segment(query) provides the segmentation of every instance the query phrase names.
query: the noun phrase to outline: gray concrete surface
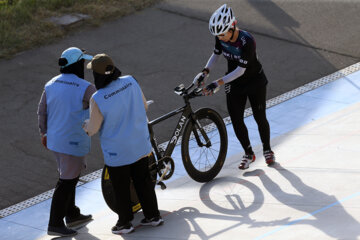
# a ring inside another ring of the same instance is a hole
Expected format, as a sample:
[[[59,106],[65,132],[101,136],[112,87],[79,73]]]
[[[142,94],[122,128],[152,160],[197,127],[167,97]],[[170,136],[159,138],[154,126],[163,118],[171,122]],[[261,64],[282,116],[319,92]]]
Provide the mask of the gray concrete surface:
[[[181,83],[190,83],[195,74],[204,66],[213,49],[214,41],[208,30],[207,21],[213,11],[226,1],[204,0],[167,0],[154,7],[117,20],[92,29],[84,29],[52,44],[21,53],[10,60],[0,60],[1,87],[0,92],[1,111],[0,120],[0,153],[0,209],[4,208],[55,187],[57,177],[54,157],[42,147],[38,134],[36,108],[44,85],[50,78],[58,73],[57,60],[63,50],[71,46],[83,47],[93,54],[104,52],[110,55],[124,74],[132,74],[138,79],[147,98],[155,100],[149,113],[151,119],[182,105],[181,99],[172,92],[173,88]],[[258,54],[269,79],[268,98],[271,98],[336,71],[359,61],[360,57],[360,50],[357,46],[360,39],[360,1],[311,1],[307,0],[291,1],[248,1],[227,1],[233,8],[237,18],[239,27],[252,32],[257,41]],[[228,116],[223,91],[214,96],[193,101],[195,108],[203,106],[213,106],[223,117]],[[93,147],[89,156],[87,173],[102,168],[103,162],[97,136],[93,140]],[[175,126],[175,121],[168,121],[155,129],[160,142],[165,141]],[[225,72],[225,65],[223,60],[211,75],[212,80]],[[92,82],[92,76],[88,71],[85,78]]]
[[[71,239],[84,240],[112,240],[119,239],[134,240],[147,239],[151,240],[160,239],[222,240],[247,239],[257,240],[268,239],[284,240],[293,239],[311,239],[328,240],[332,239],[351,240],[360,239],[360,210],[359,206],[360,188],[359,176],[360,162],[355,160],[350,164],[345,164],[333,156],[346,156],[350,158],[358,152],[359,132],[360,104],[356,103],[332,114],[323,117],[274,139],[274,150],[283,163],[277,163],[271,168],[267,167],[261,155],[261,146],[254,149],[259,157],[248,170],[238,171],[236,167],[242,154],[234,155],[226,160],[226,164],[217,178],[205,184],[196,183],[186,176],[168,184],[168,188],[164,192],[157,187],[157,197],[165,225],[154,228],[139,225],[144,214],[137,213],[133,222],[136,232],[129,234],[115,235],[109,230],[117,220],[116,214],[105,208],[94,213],[94,220],[78,230],[79,234]],[[39,240],[48,240],[53,238],[44,234]],[[87,190],[91,193],[91,186]]]

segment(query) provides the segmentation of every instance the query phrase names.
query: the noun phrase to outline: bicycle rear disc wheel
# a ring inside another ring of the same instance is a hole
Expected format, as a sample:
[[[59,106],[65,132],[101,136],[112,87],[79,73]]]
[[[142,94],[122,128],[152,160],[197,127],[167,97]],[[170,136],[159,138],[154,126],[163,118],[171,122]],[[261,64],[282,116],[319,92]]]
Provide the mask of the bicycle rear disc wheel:
[[[101,182],[101,186],[103,197],[106,203],[110,209],[114,212],[119,214],[117,210],[116,203],[115,195],[110,177],[109,176],[109,172],[107,168],[107,166],[104,166],[102,173]],[[133,213],[134,213],[138,212],[141,208],[141,206],[136,193],[132,180],[131,179],[130,186],[130,193],[132,209]]]
[[[224,163],[226,157],[228,142],[226,128],[222,118],[215,110],[208,108],[202,108],[195,112],[196,122],[190,119],[186,124],[182,138],[181,150],[183,163],[186,171],[192,179],[198,182],[207,182],[215,178],[220,171]],[[200,123],[210,141],[211,142],[207,144],[202,134],[196,121]]]

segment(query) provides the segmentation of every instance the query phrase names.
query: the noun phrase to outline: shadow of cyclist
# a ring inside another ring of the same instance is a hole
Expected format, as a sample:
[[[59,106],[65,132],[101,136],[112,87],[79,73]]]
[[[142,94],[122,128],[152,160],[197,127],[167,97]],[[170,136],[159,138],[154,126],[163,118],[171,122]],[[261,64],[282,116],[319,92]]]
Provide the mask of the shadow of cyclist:
[[[262,169],[257,169],[253,171],[244,173],[244,177],[251,176],[258,176],[269,193],[275,198],[282,203],[297,210],[305,212],[311,216],[311,219],[303,218],[289,222],[288,225],[297,224],[310,225],[315,227],[331,237],[338,239],[356,239],[360,234],[360,225],[344,208],[336,197],[332,195],[329,195],[305,184],[299,177],[292,172],[284,168],[277,162],[273,167],[290,183],[299,194],[284,192],[279,185],[272,180]],[[327,210],[331,207],[335,207],[329,211]]]

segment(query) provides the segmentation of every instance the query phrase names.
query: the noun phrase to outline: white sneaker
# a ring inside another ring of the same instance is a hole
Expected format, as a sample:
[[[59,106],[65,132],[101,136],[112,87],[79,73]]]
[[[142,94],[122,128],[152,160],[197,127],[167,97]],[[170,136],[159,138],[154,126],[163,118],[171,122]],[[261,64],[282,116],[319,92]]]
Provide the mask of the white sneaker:
[[[256,157],[255,158],[255,154],[247,154],[245,155],[244,155],[242,160],[239,166],[237,167],[242,170],[248,169],[251,163],[255,161]]]
[[[275,163],[275,157],[274,152],[270,150],[266,150],[265,152],[264,150],[264,154],[263,152],[267,165],[271,165]]]

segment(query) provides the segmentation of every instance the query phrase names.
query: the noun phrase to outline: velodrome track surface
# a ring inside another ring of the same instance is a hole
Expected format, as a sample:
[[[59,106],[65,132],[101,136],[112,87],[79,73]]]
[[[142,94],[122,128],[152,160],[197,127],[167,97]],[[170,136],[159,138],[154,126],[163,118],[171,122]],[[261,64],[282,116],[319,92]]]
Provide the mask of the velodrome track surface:
[[[86,182],[77,188],[77,204],[81,207],[83,212],[93,214],[94,220],[78,229],[79,234],[71,239],[218,239],[258,239],[360,239],[360,164],[357,158],[359,152],[360,130],[360,62],[345,69],[298,88],[268,101],[268,118],[273,128],[272,135],[273,148],[277,157],[277,163],[271,167],[267,167],[261,153],[262,149],[255,122],[248,110],[246,119],[257,159],[248,170],[241,171],[237,169],[242,152],[228,119],[225,119],[229,136],[229,148],[227,158],[223,169],[215,179],[205,184],[199,184],[188,177],[182,166],[180,146],[176,147],[173,156],[176,168],[174,176],[167,182],[168,188],[163,190],[156,188],[159,206],[165,225],[156,228],[139,226],[139,222],[143,216],[141,212],[137,213],[133,221],[136,231],[128,235],[113,235],[110,229],[117,222],[117,217],[106,205],[102,196],[99,172],[81,178]],[[0,219],[0,234],[3,239],[54,239],[46,234],[51,199],[46,200]],[[31,204],[52,195],[44,194],[22,204]],[[316,111],[310,111],[314,106],[318,107]]]
[[[133,74],[140,82],[147,98],[156,100],[148,115],[151,119],[182,105],[180,98],[173,94],[172,89],[180,83],[190,82],[195,74],[201,70],[213,48],[213,40],[207,29],[207,21],[212,11],[226,1],[181,1],[166,1],[154,7],[107,24],[96,29],[85,29],[56,43],[22,53],[10,60],[0,60],[1,85],[0,94],[2,106],[0,129],[1,133],[0,190],[0,210],[54,188],[57,179],[55,162],[52,155],[43,149],[40,143],[37,129],[36,108],[44,83],[54,75],[58,74],[57,59],[62,51],[69,46],[76,46],[85,48],[91,53],[105,52],[112,56],[119,67],[126,74]],[[257,41],[258,53],[269,79],[268,100],[358,62],[360,58],[360,51],[357,45],[360,38],[359,1],[229,1],[236,14],[240,27],[253,33]],[[220,92],[216,96],[195,100],[195,106],[211,106],[220,112],[223,117],[227,116],[224,93]],[[92,151],[88,158],[88,170],[83,174],[87,174],[102,168],[102,158],[97,138],[94,138]],[[165,141],[173,129],[174,121],[166,122],[157,130],[159,141]],[[225,71],[224,61],[211,76],[213,80]],[[322,106],[310,105],[309,112],[318,111]],[[87,73],[86,78],[92,82],[91,74]],[[293,115],[293,121],[299,118]]]

